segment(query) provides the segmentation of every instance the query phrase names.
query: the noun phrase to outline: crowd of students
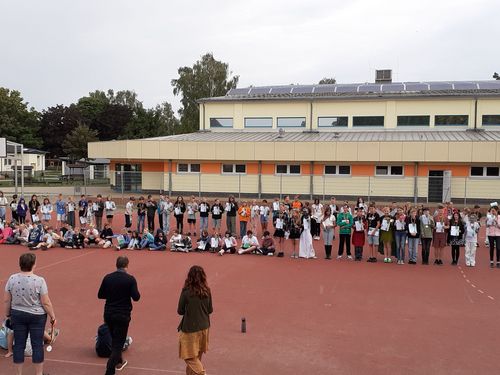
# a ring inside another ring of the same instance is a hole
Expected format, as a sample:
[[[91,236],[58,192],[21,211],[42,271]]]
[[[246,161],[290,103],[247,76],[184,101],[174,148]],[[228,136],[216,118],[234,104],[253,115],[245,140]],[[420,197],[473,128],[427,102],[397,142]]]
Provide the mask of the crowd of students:
[[[255,254],[284,256],[286,247],[292,258],[317,258],[314,242],[323,238],[325,259],[332,259],[333,240],[339,235],[337,259],[342,259],[345,251],[348,260],[361,261],[368,246],[368,262],[377,262],[379,252],[385,263],[416,264],[421,246],[420,259],[422,264],[429,264],[432,246],[434,250],[434,264],[442,266],[444,247],[451,246],[452,265],[458,265],[461,247],[465,247],[465,265],[475,267],[475,256],[482,216],[479,208],[458,210],[450,201],[440,205],[432,212],[426,207],[407,204],[400,206],[394,201],[391,206],[378,207],[372,202],[368,205],[360,197],[354,205],[345,202],[339,205],[334,197],[326,204],[317,199],[312,202],[302,202],[297,195],[292,201],[287,195],[281,202],[277,197],[271,202],[254,200],[238,203],[232,195],[224,203],[217,199],[211,204],[204,198],[197,199],[193,196],[186,202],[181,196],[174,200],[161,194],[157,201],[151,196],[129,199],[124,208],[125,226],[119,233],[113,233],[112,224],[118,207],[111,198],[98,195],[94,201],[84,195],[76,202],[69,196],[66,200],[60,194],[53,205],[47,197],[40,203],[34,194],[28,202],[14,195],[10,203],[0,191],[0,243],[27,245],[31,249],[47,250],[57,245],[68,248],[83,248],[89,246],[131,250],[140,249],[181,251],[205,251],[221,254]],[[490,250],[490,266],[500,268],[500,216],[497,202],[492,202],[484,222],[486,229],[486,243]],[[6,222],[6,207],[10,207],[12,221]],[[49,225],[55,211],[56,229]],[[171,228],[171,218],[175,218],[175,227]],[[223,220],[227,230],[221,231]],[[351,251],[351,244],[354,248],[354,257]]]

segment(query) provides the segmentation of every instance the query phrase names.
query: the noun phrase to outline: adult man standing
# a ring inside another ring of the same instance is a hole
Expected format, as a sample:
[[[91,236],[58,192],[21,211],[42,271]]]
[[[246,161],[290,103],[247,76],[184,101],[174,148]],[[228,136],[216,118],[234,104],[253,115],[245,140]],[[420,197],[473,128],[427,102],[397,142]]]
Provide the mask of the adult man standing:
[[[96,226],[99,232],[101,232],[103,228],[102,222],[105,205],[101,194],[98,194],[97,197],[96,201],[93,208],[92,208],[94,212],[96,222]]]
[[[104,311],[104,321],[108,325],[112,340],[112,352],[107,364],[106,375],[110,375],[115,374],[116,369],[122,370],[127,364],[127,361],[122,359],[122,352],[123,346],[127,337],[128,329],[131,318],[132,304],[131,300],[139,301],[140,295],[135,278],[127,273],[129,261],[126,256],[119,256],[116,262],[116,271],[105,276],[101,284],[98,294],[98,298],[106,300]]]

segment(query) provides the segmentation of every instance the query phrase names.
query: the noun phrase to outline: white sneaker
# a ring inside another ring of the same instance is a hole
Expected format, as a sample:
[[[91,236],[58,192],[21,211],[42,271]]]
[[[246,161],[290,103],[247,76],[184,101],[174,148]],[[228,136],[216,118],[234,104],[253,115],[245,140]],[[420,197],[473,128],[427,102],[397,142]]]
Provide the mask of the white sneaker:
[[[350,254],[347,258],[350,260],[354,259],[353,258]]]
[[[337,259],[342,259],[342,257],[343,256],[339,255],[338,254]]]
[[[221,257],[224,253],[224,250],[221,250],[218,252]]]
[[[273,256],[274,254],[275,253],[271,253],[271,252],[266,255],[268,256]]]
[[[243,254],[243,250],[241,248],[239,251],[238,249],[238,254],[241,255]]]

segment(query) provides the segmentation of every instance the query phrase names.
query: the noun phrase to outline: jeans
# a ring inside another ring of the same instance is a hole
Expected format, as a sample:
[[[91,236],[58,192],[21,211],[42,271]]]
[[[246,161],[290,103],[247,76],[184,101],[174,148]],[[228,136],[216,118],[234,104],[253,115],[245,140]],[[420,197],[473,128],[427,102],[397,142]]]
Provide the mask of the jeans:
[[[432,240],[432,238],[421,238],[422,248],[422,263],[424,264],[428,264],[429,260],[430,249]]]
[[[115,374],[115,368],[117,364],[122,363],[122,352],[123,346],[126,340],[129,325],[130,321],[130,316],[123,314],[104,314],[104,322],[108,325],[109,331],[111,335],[112,341],[112,349],[110,357],[107,363],[106,375],[110,375]]]
[[[44,363],[44,352],[43,339],[47,316],[46,314],[40,315],[32,314],[16,310],[11,310],[11,317],[14,333],[14,342],[13,355],[14,363],[19,364],[24,363],[24,353],[26,345],[26,341],[29,333],[32,347],[32,363]]]
[[[144,230],[145,224],[145,215],[138,215],[137,231],[138,231],[140,235]]]
[[[200,233],[204,230],[208,230],[208,217],[206,217],[200,216]]]
[[[177,231],[178,229],[179,233],[182,233],[183,229],[183,215],[175,215]]]
[[[96,227],[100,233],[101,230],[102,232],[102,216],[95,216]]]
[[[153,243],[149,245],[150,250],[159,251],[167,249],[165,244],[155,244]]]
[[[125,214],[125,228],[130,228],[132,225],[131,215],[129,215]]]
[[[500,261],[500,236],[488,236],[490,252],[490,261],[493,262],[494,260],[495,248],[496,250],[496,260],[498,264]]]
[[[419,238],[408,237],[409,258],[410,261],[412,261],[416,262],[417,260],[417,252],[419,240]]]
[[[242,238],[246,235],[247,225],[247,221],[240,221],[240,237]]]
[[[344,251],[344,242],[346,246],[346,251],[348,256],[351,256],[351,234],[340,234],[339,237],[339,244],[338,255],[341,256],[343,255]]]
[[[236,217],[227,215],[226,217],[227,231],[228,231],[233,235],[237,234],[236,233]]]
[[[67,215],[67,222],[73,229],[75,225],[75,212],[73,211],[69,211]]]
[[[332,245],[332,244],[334,237],[334,229],[331,227],[327,228],[329,229],[324,229],[323,232],[324,245]]]
[[[170,216],[168,212],[163,212],[162,215],[163,226],[162,227],[163,232],[166,233],[170,232]]]
[[[3,221],[5,221],[6,215],[6,208],[4,207],[0,207],[0,219]]]
[[[149,241],[148,238],[143,238],[140,243],[139,248],[142,249],[143,249],[151,245],[153,243]]]
[[[154,214],[153,216],[148,215],[147,218],[147,222],[149,231],[152,233],[154,232],[155,222],[155,218]]]
[[[395,231],[396,249],[396,254],[398,262],[399,260],[404,261],[405,259],[405,250],[407,234],[405,231]]]

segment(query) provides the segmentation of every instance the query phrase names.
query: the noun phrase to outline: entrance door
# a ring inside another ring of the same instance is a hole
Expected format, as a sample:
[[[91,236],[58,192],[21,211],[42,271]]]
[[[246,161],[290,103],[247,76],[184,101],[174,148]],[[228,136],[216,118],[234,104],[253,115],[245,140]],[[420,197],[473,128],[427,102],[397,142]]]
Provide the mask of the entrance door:
[[[428,180],[428,202],[442,202],[443,198],[443,189],[444,171],[440,170],[430,170]]]

